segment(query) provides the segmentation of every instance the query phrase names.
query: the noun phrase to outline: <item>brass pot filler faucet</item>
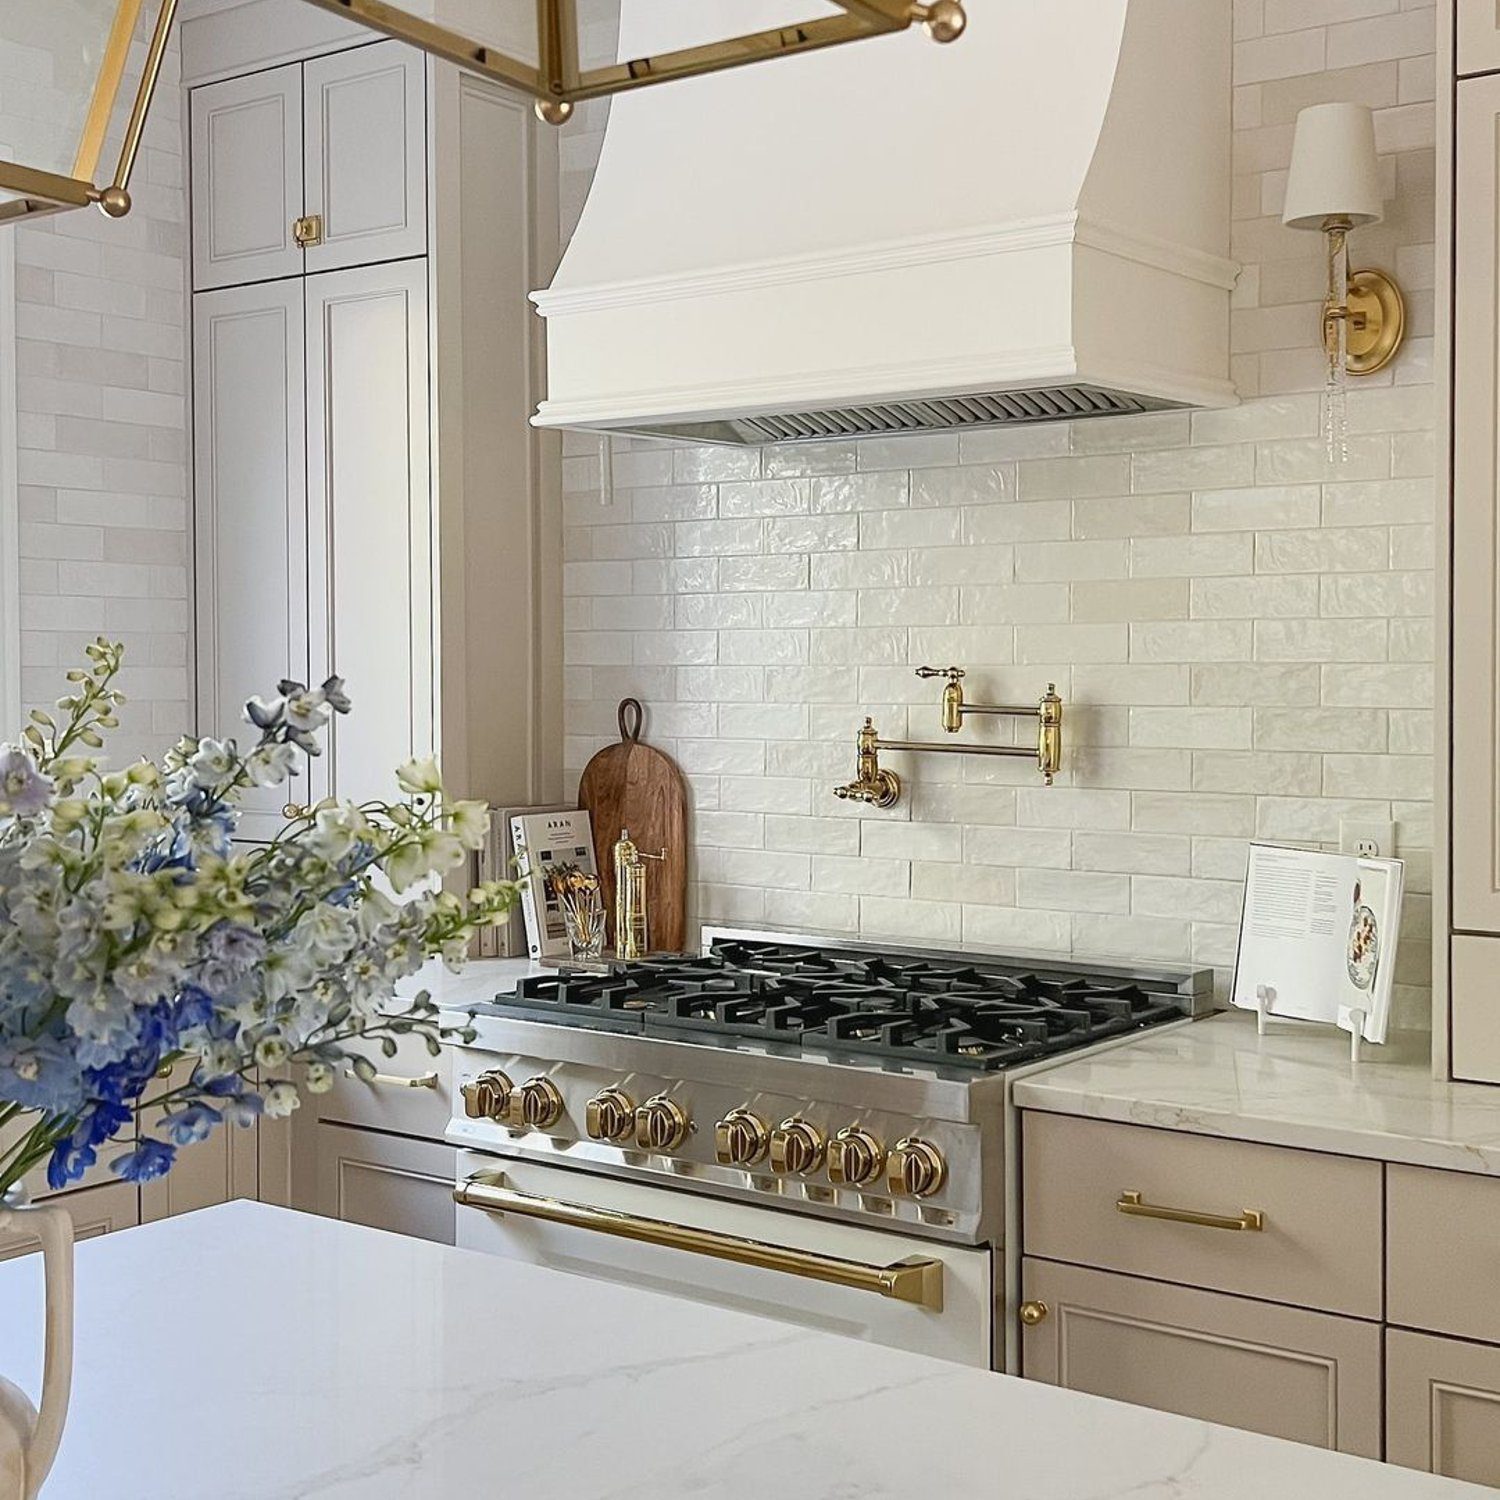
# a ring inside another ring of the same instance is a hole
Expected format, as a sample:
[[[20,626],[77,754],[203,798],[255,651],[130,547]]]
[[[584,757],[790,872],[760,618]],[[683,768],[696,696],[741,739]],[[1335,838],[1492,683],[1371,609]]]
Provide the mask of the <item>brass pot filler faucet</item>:
[[[1036,747],[1004,746],[882,740],[869,716],[856,736],[857,760],[856,779],[835,789],[836,797],[868,803],[880,808],[892,807],[901,796],[901,780],[896,773],[879,765],[879,750],[1034,758],[1046,785],[1051,786],[1061,765],[1063,704],[1052,683],[1036,705],[996,705],[965,703],[962,685],[965,669],[958,667],[937,668],[924,666],[916,669],[917,678],[946,677],[942,698],[942,727],[949,733],[958,733],[966,715],[977,714],[1032,718],[1039,722]]]

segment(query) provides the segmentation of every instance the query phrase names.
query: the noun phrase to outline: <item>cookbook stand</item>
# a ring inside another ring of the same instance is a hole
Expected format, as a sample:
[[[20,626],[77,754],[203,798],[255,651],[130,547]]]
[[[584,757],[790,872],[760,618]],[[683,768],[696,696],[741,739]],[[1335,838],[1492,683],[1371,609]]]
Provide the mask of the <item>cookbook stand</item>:
[[[1256,993],[1257,1034],[1264,1037],[1268,1032],[1268,1021],[1273,1020],[1286,1022],[1296,1025],[1315,1025],[1324,1023],[1292,1017],[1278,1017],[1270,1010],[1277,996],[1277,990],[1273,985],[1257,984]],[[1367,1013],[1364,1009],[1352,1008],[1347,1011],[1352,1025],[1350,1036],[1350,1062],[1357,1066],[1362,1060],[1362,1035]]]

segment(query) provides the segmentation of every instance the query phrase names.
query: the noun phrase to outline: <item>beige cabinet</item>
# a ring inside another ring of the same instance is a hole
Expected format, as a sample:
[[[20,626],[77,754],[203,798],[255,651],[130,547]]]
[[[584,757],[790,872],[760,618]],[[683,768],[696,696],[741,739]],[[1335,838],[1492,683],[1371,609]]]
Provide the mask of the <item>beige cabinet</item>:
[[[293,226],[302,213],[302,65],[293,64],[206,86],[191,93],[190,104],[193,287],[198,291],[299,274],[302,253]]]
[[[67,1192],[47,1201],[67,1209],[72,1219],[75,1242],[85,1240],[120,1229],[134,1226],[140,1222],[140,1206],[137,1188],[132,1184],[115,1180],[104,1185]],[[14,1232],[0,1233],[0,1261],[37,1250],[39,1243],[34,1237]]]
[[[1500,1348],[1392,1328],[1386,1335],[1387,1457],[1390,1462],[1466,1481],[1500,1487]]]
[[[1381,1456],[1381,1329],[1372,1323],[1028,1258],[1023,1263],[1022,1291],[1031,1321],[1022,1328],[1023,1375],[1079,1391],[1364,1456]]]
[[[197,294],[193,302],[194,495],[197,596],[197,687],[201,731],[221,737],[245,737],[242,708],[249,695],[269,693],[283,677],[308,680],[308,620],[303,281],[288,279]],[[288,792],[283,788],[252,789],[244,796],[240,835],[250,839],[269,839],[281,828]]]
[[[1456,0],[1457,24],[1457,70],[1462,75],[1500,70],[1500,0]]]
[[[394,767],[434,749],[433,508],[430,474],[427,265],[422,259],[320,274],[306,279],[306,413],[308,493],[307,567],[311,682],[336,674],[345,678],[357,712],[330,725],[329,754],[312,767],[314,791],[360,802],[395,796]]]
[[[330,1217],[452,1245],[455,1237],[455,1149],[433,1141],[408,1139],[324,1123],[316,1125],[316,1210]]]
[[[390,40],[206,85],[192,91],[190,109],[193,287],[199,291],[424,254],[426,249],[426,136],[424,62],[421,53]]]
[[[425,95],[422,54],[398,43],[384,42],[313,59],[303,65],[304,131],[304,213],[320,220],[318,238],[305,249],[305,269],[312,273],[424,254],[426,250],[426,148]]]
[[[1024,1245],[1030,1255],[1373,1319],[1381,1317],[1382,1166],[1376,1162],[1030,1111],[1023,1131]]]
[[[1452,653],[1451,776],[1448,823],[1451,851],[1450,921],[1456,936],[1450,985],[1450,1045],[1453,1076],[1476,1081],[1500,1082],[1500,1012],[1489,948],[1467,942],[1468,936],[1500,935],[1500,720],[1496,712],[1500,664],[1500,391],[1496,355],[1500,326],[1500,147],[1500,76],[1483,76],[1458,83],[1454,121],[1452,335]],[[1460,18],[1476,7],[1460,3]]]

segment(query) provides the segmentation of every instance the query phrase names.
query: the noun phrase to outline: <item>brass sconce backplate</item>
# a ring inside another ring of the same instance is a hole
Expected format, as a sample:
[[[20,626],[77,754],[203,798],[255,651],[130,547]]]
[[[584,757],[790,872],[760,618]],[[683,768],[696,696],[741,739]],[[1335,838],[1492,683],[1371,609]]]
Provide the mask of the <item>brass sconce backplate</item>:
[[[1399,287],[1391,277],[1379,270],[1366,269],[1350,273],[1347,294],[1347,367],[1350,375],[1368,375],[1383,369],[1395,356],[1404,336],[1405,314],[1404,299]],[[1325,342],[1331,346],[1336,334],[1330,310],[1325,312],[1324,330]]]

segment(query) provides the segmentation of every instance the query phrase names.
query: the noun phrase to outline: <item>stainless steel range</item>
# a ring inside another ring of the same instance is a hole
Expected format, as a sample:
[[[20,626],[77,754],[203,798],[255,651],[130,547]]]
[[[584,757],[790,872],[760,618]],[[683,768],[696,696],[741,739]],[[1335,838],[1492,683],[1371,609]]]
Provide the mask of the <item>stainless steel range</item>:
[[[458,1243],[982,1365],[1002,1363],[1007,1086],[1021,1071],[1194,1014],[1211,1003],[1209,972],[1126,969],[821,942],[779,935],[707,930],[702,953],[614,965],[606,974],[565,970],[532,976],[474,1013],[476,1037],[457,1060],[462,1109],[448,1132],[460,1152]]]

